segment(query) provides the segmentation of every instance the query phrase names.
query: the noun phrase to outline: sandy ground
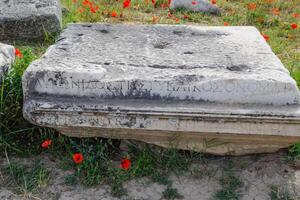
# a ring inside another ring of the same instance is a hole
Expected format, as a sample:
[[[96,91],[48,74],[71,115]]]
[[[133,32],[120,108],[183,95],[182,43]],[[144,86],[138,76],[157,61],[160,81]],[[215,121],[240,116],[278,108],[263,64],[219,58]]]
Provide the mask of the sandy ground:
[[[183,196],[183,199],[192,200],[208,200],[215,199],[214,194],[222,188],[219,180],[227,172],[230,160],[231,165],[230,169],[234,172],[235,176],[240,179],[242,183],[237,191],[240,195],[240,200],[269,200],[272,186],[278,187],[278,194],[286,192],[295,200],[300,199],[300,165],[296,162],[287,162],[285,152],[279,152],[272,154],[247,156],[226,158],[220,157],[209,159],[203,164],[195,164],[191,167],[191,171],[185,173],[179,176],[175,175],[171,176],[172,183],[173,188],[177,188],[179,193]],[[119,199],[110,196],[110,187],[106,185],[101,185],[89,188],[80,185],[74,186],[67,186],[64,182],[64,176],[70,172],[60,169],[57,162],[48,155],[41,155],[42,163],[47,169],[51,171],[51,179],[49,184],[38,193],[34,194],[16,194],[13,188],[6,186],[7,178],[0,172],[0,200],[38,199],[47,200],[108,200]],[[150,182],[147,178],[131,180],[124,185],[129,194],[121,199],[143,199],[160,200],[163,192],[166,186]],[[28,164],[34,162],[34,158],[11,158],[11,161],[16,161]],[[4,158],[0,158],[0,165],[5,167],[6,163]]]

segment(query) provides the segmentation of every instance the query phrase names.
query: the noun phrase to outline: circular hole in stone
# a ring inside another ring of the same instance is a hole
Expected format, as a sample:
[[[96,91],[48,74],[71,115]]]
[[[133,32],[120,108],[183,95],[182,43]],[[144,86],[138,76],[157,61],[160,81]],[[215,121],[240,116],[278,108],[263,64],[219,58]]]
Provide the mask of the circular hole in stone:
[[[154,44],[154,48],[163,49],[167,48],[170,44],[171,43],[165,42],[160,42],[156,44]]]
[[[105,34],[109,33],[109,31],[104,29],[98,31]]]

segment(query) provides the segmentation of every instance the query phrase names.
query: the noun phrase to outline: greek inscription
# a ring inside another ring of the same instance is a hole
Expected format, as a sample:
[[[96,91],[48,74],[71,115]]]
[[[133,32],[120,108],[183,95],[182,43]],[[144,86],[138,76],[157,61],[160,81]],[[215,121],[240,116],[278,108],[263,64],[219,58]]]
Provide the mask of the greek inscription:
[[[197,86],[193,81],[193,85],[185,84],[185,85],[170,81],[164,82],[157,82],[159,81],[150,82],[137,80],[135,81],[124,81],[104,82],[100,80],[90,80],[80,79],[76,80],[71,77],[64,77],[61,75],[54,77],[37,79],[35,87],[38,91],[44,91],[49,92],[49,89],[57,90],[58,88],[61,92],[63,89],[73,94],[80,91],[90,91],[96,95],[108,95],[119,96],[117,95],[126,96],[127,94],[136,95],[142,95],[146,93],[151,95],[151,93],[159,94],[161,90],[167,92],[169,96],[180,95],[191,97],[202,95],[209,93],[234,93],[252,95],[270,93],[281,93],[292,89],[290,84],[286,83],[281,83],[270,81],[260,81],[254,82],[250,81],[224,80],[225,81],[216,80],[208,81],[204,83],[200,83]]]

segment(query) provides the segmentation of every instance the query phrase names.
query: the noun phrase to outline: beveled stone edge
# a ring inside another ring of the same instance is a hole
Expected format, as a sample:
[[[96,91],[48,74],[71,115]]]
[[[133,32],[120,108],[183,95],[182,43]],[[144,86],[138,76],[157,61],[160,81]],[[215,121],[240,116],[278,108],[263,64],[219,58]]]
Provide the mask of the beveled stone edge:
[[[263,135],[295,137],[300,137],[300,117],[295,116],[291,117],[249,115],[245,114],[215,113],[201,113],[179,112],[169,112],[145,110],[126,110],[120,107],[113,108],[109,107],[101,110],[77,110],[71,107],[67,108],[58,107],[54,108],[37,108],[38,102],[29,102],[25,100],[23,112],[26,119],[32,123],[43,126],[50,126],[55,128],[70,127],[116,128],[135,129],[166,131],[195,132],[222,133],[251,135]]]

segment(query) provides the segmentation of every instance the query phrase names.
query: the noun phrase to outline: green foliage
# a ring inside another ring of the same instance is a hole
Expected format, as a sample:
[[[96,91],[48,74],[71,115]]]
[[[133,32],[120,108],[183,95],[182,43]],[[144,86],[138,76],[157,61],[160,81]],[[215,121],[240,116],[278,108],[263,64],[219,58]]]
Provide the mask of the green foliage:
[[[275,186],[271,186],[271,191],[270,196],[271,200],[293,200],[290,196],[287,190],[280,190],[279,188]]]
[[[109,164],[110,157],[109,153],[107,149],[107,144],[100,141],[100,143],[94,145],[90,145],[87,152],[86,149],[79,149],[79,152],[82,152],[84,156],[84,162],[78,166],[78,173],[80,173],[80,177],[82,181],[82,183],[88,186],[92,186],[93,185],[102,183],[107,175],[110,162]]]
[[[4,152],[3,149],[8,148],[12,150],[22,151],[18,148],[28,141],[24,141],[24,133],[31,135],[34,131],[33,126],[28,123],[23,119],[22,114],[22,74],[29,64],[31,62],[36,58],[31,49],[32,48],[26,48],[22,49],[23,57],[22,59],[17,58],[15,63],[12,67],[11,71],[5,78],[2,83],[0,87],[0,152]]]
[[[66,185],[74,186],[78,184],[78,178],[76,174],[68,174],[63,178],[65,178],[64,181]]]
[[[183,196],[180,194],[179,194],[177,189],[175,188],[168,187],[163,191],[162,195],[163,199],[169,200],[182,199],[183,199]]]
[[[299,69],[292,70],[291,73],[292,76],[296,81],[298,85],[299,88],[300,86],[300,67],[299,65]]]
[[[300,143],[296,143],[298,144],[295,144],[289,148],[288,152],[288,156],[289,160],[291,160],[300,159]]]
[[[28,193],[29,192],[35,192],[39,189],[46,187],[50,179],[50,172],[37,163],[35,164],[33,168],[30,168],[20,164],[14,163],[10,163],[4,170],[7,176],[8,174],[12,179],[12,183],[9,183],[15,185],[17,188],[18,192]]]
[[[215,197],[216,199],[221,200],[237,200],[240,198],[240,194],[237,189],[243,186],[243,184],[236,176],[232,168],[233,166],[233,164],[231,160],[229,160],[229,162],[228,166],[224,169],[225,171],[223,174],[222,178],[220,180],[220,184],[222,187],[223,188],[216,192]]]

